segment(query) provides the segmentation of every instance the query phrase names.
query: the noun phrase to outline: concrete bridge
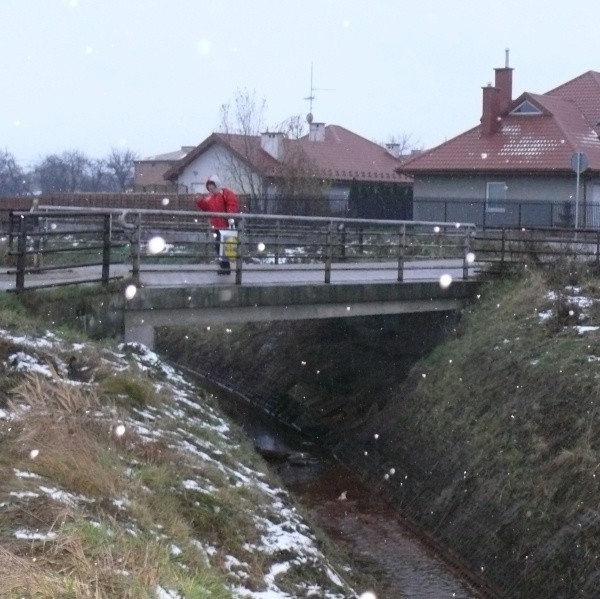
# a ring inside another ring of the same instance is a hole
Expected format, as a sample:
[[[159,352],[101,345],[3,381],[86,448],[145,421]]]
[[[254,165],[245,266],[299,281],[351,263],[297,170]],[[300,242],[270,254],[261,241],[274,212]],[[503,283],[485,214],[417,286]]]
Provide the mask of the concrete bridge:
[[[237,238],[231,255],[232,275],[219,276],[215,264],[215,242],[206,213],[157,210],[71,210],[40,207],[40,212],[13,214],[10,236],[17,267],[6,272],[4,287],[18,291],[65,284],[104,283],[119,277],[125,281],[123,308],[125,339],[153,347],[155,327],[250,321],[326,318],[459,310],[477,291],[470,243],[474,233],[474,225],[459,223],[348,219],[344,218],[241,214],[225,215],[235,217]],[[71,263],[56,258],[77,251],[78,260]],[[80,256],[96,256],[96,262],[86,263]],[[118,262],[113,258],[119,254],[127,259]]]
[[[321,273],[301,266],[279,268],[272,265],[269,270],[247,267],[243,284],[239,285],[225,281],[211,269],[188,268],[170,272],[161,267],[142,271],[139,285],[130,287],[130,297],[123,305],[124,315],[125,340],[139,342],[153,348],[155,328],[173,325],[192,326],[239,322],[313,319],[425,312],[453,311],[460,309],[476,295],[479,284],[471,278],[463,279],[462,260],[432,260],[405,264],[403,282],[397,281],[397,265],[375,263],[332,270],[330,284],[319,281]]]

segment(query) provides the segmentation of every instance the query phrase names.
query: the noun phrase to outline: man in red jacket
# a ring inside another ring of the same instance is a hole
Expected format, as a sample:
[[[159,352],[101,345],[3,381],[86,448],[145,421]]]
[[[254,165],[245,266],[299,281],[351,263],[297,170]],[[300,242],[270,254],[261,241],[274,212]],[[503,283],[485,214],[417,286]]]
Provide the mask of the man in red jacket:
[[[220,180],[216,175],[212,175],[206,182],[206,187],[209,193],[208,197],[199,196],[195,201],[196,205],[200,210],[208,212],[235,213],[239,211],[237,198],[234,192],[227,188],[221,187]],[[215,237],[217,242],[216,246],[217,254],[219,257],[220,267],[217,274],[231,274],[231,266],[229,261],[225,255],[219,255],[219,249],[221,237],[220,230],[228,228],[229,224],[227,219],[223,217],[217,216],[210,219],[211,227],[213,228]]]

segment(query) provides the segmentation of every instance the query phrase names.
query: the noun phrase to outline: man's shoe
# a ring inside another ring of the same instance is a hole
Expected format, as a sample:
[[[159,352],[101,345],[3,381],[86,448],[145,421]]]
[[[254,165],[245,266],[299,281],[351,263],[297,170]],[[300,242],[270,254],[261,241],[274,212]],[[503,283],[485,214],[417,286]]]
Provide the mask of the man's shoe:
[[[217,272],[218,275],[227,275],[231,274],[231,270],[229,269],[219,269]]]

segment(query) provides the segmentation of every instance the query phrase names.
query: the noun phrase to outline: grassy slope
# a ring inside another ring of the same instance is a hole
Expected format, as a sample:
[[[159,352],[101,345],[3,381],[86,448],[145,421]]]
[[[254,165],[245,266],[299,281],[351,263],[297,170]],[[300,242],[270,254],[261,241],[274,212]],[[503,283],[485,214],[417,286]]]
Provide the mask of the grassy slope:
[[[414,366],[406,380],[402,380],[407,363],[392,353],[393,344],[411,343],[404,338],[390,339],[377,345],[367,344],[356,332],[334,323],[277,323],[222,330],[165,333],[164,345],[174,357],[208,370],[245,390],[267,397],[299,424],[319,425],[342,459],[365,471],[375,485],[387,487],[400,505],[514,597],[592,596],[599,584],[600,523],[598,478],[600,474],[599,373],[600,335],[596,330],[580,334],[573,325],[586,323],[600,326],[600,303],[584,307],[569,296],[568,284],[578,280],[581,294],[600,302],[600,282],[590,275],[533,274],[487,287],[478,303],[466,312],[454,335]]]
[[[331,566],[320,550],[332,546],[322,538],[318,541],[237,427],[228,425],[209,395],[196,389],[137,347],[121,348],[90,342],[71,332],[65,340],[45,333],[46,323],[31,319],[14,296],[7,296],[0,308],[0,597],[141,598],[158,596],[184,598],[247,596],[238,589],[287,591],[293,597],[308,596],[311,586],[328,598],[354,596],[345,584],[334,582]],[[288,548],[278,547],[278,538],[284,541],[288,533],[293,539]],[[20,331],[10,336],[5,329]]]
[[[599,373],[600,339],[597,331],[580,334],[571,326],[578,321],[578,306],[560,293],[556,299],[548,299],[546,281],[536,275],[490,288],[483,301],[466,316],[456,338],[442,345],[417,367],[398,394],[398,404],[382,413],[381,423],[394,418],[395,427],[385,427],[389,450],[406,458],[409,453],[418,464],[424,489],[406,495],[407,504],[434,530],[509,590],[511,597],[592,596],[597,584],[597,557],[600,551],[599,510]],[[598,308],[590,307],[587,318],[599,325]],[[592,280],[581,294],[596,294],[596,285]],[[542,320],[539,313],[552,309],[550,318]]]

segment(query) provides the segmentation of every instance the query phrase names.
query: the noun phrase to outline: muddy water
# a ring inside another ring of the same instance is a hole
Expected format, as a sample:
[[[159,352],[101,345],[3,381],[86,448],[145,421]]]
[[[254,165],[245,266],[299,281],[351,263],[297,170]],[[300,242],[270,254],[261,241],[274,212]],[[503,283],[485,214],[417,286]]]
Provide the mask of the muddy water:
[[[255,445],[269,460],[288,489],[310,510],[313,517],[333,540],[351,547],[353,552],[370,572],[375,571],[382,575],[376,591],[378,599],[417,598],[421,599],[474,598],[479,596],[452,573],[448,567],[409,532],[389,505],[343,466],[319,453],[318,449],[309,445],[299,437],[281,429],[264,418],[256,416],[251,418],[247,416],[240,422]]]

